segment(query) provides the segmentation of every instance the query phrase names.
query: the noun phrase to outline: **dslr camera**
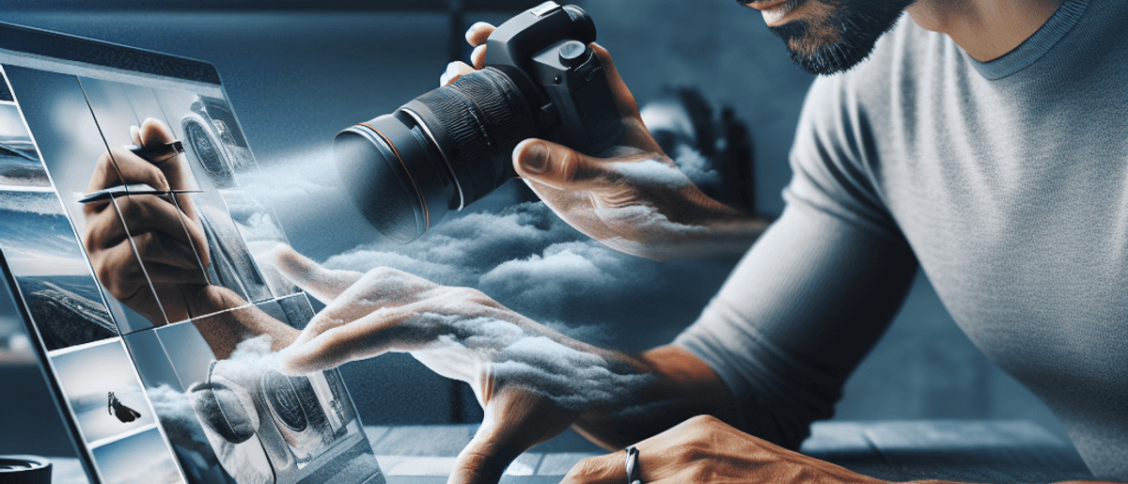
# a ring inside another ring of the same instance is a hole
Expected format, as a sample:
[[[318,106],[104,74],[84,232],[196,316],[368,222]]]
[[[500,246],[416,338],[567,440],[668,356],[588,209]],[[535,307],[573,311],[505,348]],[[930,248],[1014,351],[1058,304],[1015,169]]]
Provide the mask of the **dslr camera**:
[[[335,154],[341,178],[363,215],[386,237],[405,244],[424,234],[449,212],[461,210],[516,176],[510,157],[517,144],[528,138],[546,139],[592,155],[613,146],[624,130],[603,66],[588,45],[597,38],[593,20],[579,7],[549,1],[522,13],[499,26],[488,39],[484,69],[459,78],[453,85],[439,88],[418,97],[393,112],[343,130],[335,139]]]

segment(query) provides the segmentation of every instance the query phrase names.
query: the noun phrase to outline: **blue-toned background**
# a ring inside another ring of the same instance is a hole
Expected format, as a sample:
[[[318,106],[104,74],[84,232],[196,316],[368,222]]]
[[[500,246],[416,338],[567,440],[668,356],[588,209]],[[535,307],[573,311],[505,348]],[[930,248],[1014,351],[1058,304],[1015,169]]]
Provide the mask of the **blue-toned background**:
[[[334,9],[314,8],[325,2],[283,2],[296,9],[275,12],[257,11],[250,2],[237,9],[147,12],[118,0],[106,9],[15,1],[15,7],[0,12],[0,20],[39,27],[210,61],[217,66],[253,150],[268,174],[299,165],[329,168],[324,150],[338,129],[390,111],[436,85],[449,57],[451,18],[443,12],[399,10],[406,2],[389,2],[395,11],[381,11],[379,0],[364,3],[328,2]],[[600,0],[583,3],[600,28],[600,42],[613,53],[619,70],[641,104],[668,86],[698,86],[714,103],[730,105],[750,126],[756,142],[757,205],[764,216],[775,216],[783,209],[780,192],[791,176],[786,157],[805,91],[813,78],[791,66],[780,42],[769,33],[757,12],[737,7],[731,0]],[[994,418],[1030,418],[1060,434],[1060,426],[1039,401],[982,356],[950,319],[925,278],[919,277],[899,318],[848,385],[837,419]],[[573,250],[621,286],[611,302],[594,296],[553,306],[485,277],[494,268],[477,266],[461,273],[433,272],[450,281],[478,281],[505,305],[570,326],[578,336],[611,346],[637,349],[667,341],[691,321],[722,282],[730,262],[683,263],[660,267],[622,260],[582,244]],[[406,355],[390,355],[342,369],[365,423],[443,423],[475,420],[481,415],[469,390],[433,375]],[[295,247],[319,260],[354,249],[375,237],[369,228],[325,221],[321,211],[277,197],[279,214]],[[21,448],[0,447],[0,453],[25,452],[51,454],[68,451],[54,413],[43,412],[46,396],[37,373],[15,365],[0,366],[0,378],[16,386],[37,388],[28,398],[38,403],[35,423],[18,419],[25,400],[6,398],[0,404],[0,427],[6,430],[36,425],[44,439]],[[573,243],[563,228],[530,245],[543,260],[552,244]],[[491,212],[515,199],[514,190],[505,190],[476,208]],[[368,246],[352,256],[369,264],[391,252]],[[464,21],[504,21],[508,14],[469,12]],[[431,268],[436,259],[416,256],[408,266]],[[282,180],[280,190],[301,188]],[[417,9],[441,2],[417,2]],[[533,210],[521,216],[546,216]],[[309,197],[333,198],[314,191]],[[514,253],[526,263],[530,254]],[[330,171],[309,171],[331,177]]]

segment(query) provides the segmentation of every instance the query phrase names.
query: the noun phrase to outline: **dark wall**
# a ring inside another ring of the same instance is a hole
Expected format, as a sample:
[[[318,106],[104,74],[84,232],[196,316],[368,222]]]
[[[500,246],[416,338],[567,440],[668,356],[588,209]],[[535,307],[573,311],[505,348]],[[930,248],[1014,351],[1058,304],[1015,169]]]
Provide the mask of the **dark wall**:
[[[263,164],[290,158],[312,146],[323,145],[341,128],[391,110],[435,85],[448,59],[447,17],[435,14],[349,12],[345,13],[94,13],[25,11],[0,13],[0,20],[41,27],[206,60],[217,65],[254,151]],[[738,7],[730,0],[600,0],[585,3],[600,27],[600,42],[612,52],[621,73],[641,103],[657,94],[665,86],[700,86],[713,101],[730,105],[749,123],[756,141],[758,207],[769,216],[782,211],[780,192],[791,176],[786,159],[802,100],[812,77],[791,66],[780,42],[770,34],[756,12]],[[1038,400],[986,360],[953,323],[925,279],[920,276],[897,322],[849,384],[837,418],[852,419],[969,418],[1031,418],[1060,433],[1058,424]],[[469,393],[426,371],[409,357],[392,355],[344,368],[347,380],[366,423],[437,423],[480,416]],[[355,246],[360,241],[344,237],[315,241],[293,241],[298,248],[321,258]],[[284,225],[293,228],[304,221],[281,212]],[[468,20],[504,20],[505,15],[471,15]],[[683,327],[688,321],[668,323]]]

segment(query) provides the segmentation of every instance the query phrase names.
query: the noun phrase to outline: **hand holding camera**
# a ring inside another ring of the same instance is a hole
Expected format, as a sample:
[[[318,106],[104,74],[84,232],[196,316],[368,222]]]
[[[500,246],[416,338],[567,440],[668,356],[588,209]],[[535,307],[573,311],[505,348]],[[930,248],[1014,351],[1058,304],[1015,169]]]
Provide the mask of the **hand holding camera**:
[[[716,201],[702,193],[662,150],[643,123],[636,101],[619,74],[608,51],[594,42],[590,47],[603,65],[623,129],[621,138],[603,152],[590,155],[547,140],[529,139],[518,145],[513,154],[513,168],[537,195],[564,220],[577,229],[612,249],[633,255],[660,260],[742,253],[768,224],[744,212]],[[440,82],[449,85],[485,66],[488,39],[497,28],[485,23],[477,23],[466,32],[467,41],[475,48],[471,58],[473,67],[460,62],[452,63]]]
[[[338,165],[346,185],[370,222],[393,240],[408,242],[425,233],[449,211],[459,210],[518,175],[566,222],[614,250],[654,259],[741,254],[767,224],[742,211],[707,197],[664,153],[646,129],[635,102],[605,49],[595,44],[595,25],[582,9],[548,2],[510,19],[498,28],[478,23],[466,36],[474,47],[474,68],[460,63],[451,64],[443,78],[443,86],[412,101],[395,112],[345,130],[337,138]]]

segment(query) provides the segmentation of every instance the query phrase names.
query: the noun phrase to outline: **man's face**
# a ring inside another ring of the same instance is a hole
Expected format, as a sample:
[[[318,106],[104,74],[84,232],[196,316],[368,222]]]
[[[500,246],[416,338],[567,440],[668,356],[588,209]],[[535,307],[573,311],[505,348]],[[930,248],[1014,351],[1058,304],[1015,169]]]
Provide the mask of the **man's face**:
[[[844,71],[861,62],[871,53],[878,38],[892,27],[904,9],[916,0],[736,0],[740,4],[760,10],[771,31],[784,41],[793,61],[806,71],[815,74],[826,75]]]

